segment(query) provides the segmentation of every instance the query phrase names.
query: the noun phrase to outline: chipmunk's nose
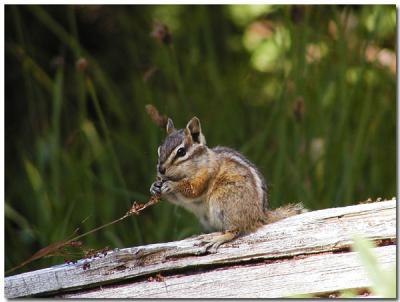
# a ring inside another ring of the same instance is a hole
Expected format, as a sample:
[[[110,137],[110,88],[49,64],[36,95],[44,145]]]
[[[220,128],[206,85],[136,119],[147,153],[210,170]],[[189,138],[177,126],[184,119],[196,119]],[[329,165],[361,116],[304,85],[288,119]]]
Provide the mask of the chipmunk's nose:
[[[161,174],[165,174],[166,170],[166,168],[161,165],[158,165],[158,170]]]

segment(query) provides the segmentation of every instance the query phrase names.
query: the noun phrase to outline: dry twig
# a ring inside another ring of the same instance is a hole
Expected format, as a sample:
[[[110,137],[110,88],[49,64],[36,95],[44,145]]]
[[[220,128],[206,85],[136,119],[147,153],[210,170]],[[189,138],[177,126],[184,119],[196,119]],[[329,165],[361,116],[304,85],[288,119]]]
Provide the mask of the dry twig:
[[[34,254],[26,260],[14,267],[4,273],[8,274],[18,269],[19,269],[32,262],[47,256],[52,256],[56,255],[65,254],[62,250],[67,247],[77,247],[82,246],[82,242],[77,240],[88,235],[121,221],[132,215],[137,215],[146,208],[155,204],[160,200],[160,195],[153,195],[146,204],[139,204],[138,202],[134,201],[131,208],[127,211],[125,215],[115,220],[91,230],[82,234],[66,240],[53,243],[41,249]],[[90,251],[86,251],[86,257],[91,257],[89,255],[98,253],[98,251],[88,250]]]

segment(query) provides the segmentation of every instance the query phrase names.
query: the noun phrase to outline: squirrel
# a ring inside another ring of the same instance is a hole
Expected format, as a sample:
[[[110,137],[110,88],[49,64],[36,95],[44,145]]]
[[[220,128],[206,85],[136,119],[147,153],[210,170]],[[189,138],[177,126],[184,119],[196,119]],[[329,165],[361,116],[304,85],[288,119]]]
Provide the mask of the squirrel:
[[[203,240],[202,252],[216,253],[220,245],[234,239],[243,234],[253,232],[262,225],[274,222],[306,211],[301,203],[284,206],[272,211],[268,210],[267,184],[255,165],[238,152],[226,147],[209,148],[202,132],[200,121],[197,117],[193,117],[187,124],[184,129],[175,130],[173,122],[170,118],[166,118],[164,123],[167,136],[158,149],[157,178],[150,188],[150,193],[154,195],[159,194],[163,199],[180,206],[193,213],[199,220],[205,231],[219,231],[223,233],[208,240]]]

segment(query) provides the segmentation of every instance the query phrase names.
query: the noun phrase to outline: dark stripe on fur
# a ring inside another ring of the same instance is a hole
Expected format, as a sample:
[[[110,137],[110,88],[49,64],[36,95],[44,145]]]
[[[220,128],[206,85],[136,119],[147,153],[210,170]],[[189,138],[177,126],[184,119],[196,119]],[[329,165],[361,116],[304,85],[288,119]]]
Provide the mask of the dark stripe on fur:
[[[263,202],[263,209],[266,210],[268,206],[267,187],[265,179],[254,164],[251,162],[240,153],[230,148],[218,146],[218,147],[213,148],[212,150],[218,154],[222,154],[226,153],[227,155],[231,154],[238,157],[255,170],[257,175],[260,179],[261,181],[263,194],[262,198]]]
[[[193,152],[193,153],[184,160],[178,163],[180,164],[189,160],[192,160],[194,157],[199,155],[206,151],[206,148],[203,146],[198,146]]]
[[[167,136],[164,141],[161,145],[160,147],[160,151],[159,160],[161,164],[165,162],[173,150],[184,141],[184,136],[183,129],[174,132]]]

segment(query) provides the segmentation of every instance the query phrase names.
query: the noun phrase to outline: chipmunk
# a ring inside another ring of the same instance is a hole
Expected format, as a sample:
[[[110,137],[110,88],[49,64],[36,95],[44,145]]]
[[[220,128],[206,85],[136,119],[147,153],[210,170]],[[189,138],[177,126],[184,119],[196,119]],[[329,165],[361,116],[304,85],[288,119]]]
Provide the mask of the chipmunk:
[[[268,211],[267,185],[262,175],[254,165],[240,153],[232,149],[224,147],[208,148],[201,127],[200,120],[194,116],[183,129],[176,130],[172,121],[169,117],[166,123],[167,136],[158,149],[157,179],[151,186],[150,190],[151,194],[160,194],[163,199],[183,207],[194,214],[206,231],[219,231],[223,233],[206,241],[201,253],[208,252],[215,253],[220,245],[234,239],[240,235],[252,232],[264,224],[273,222],[305,211],[301,204],[291,204],[272,211]]]

